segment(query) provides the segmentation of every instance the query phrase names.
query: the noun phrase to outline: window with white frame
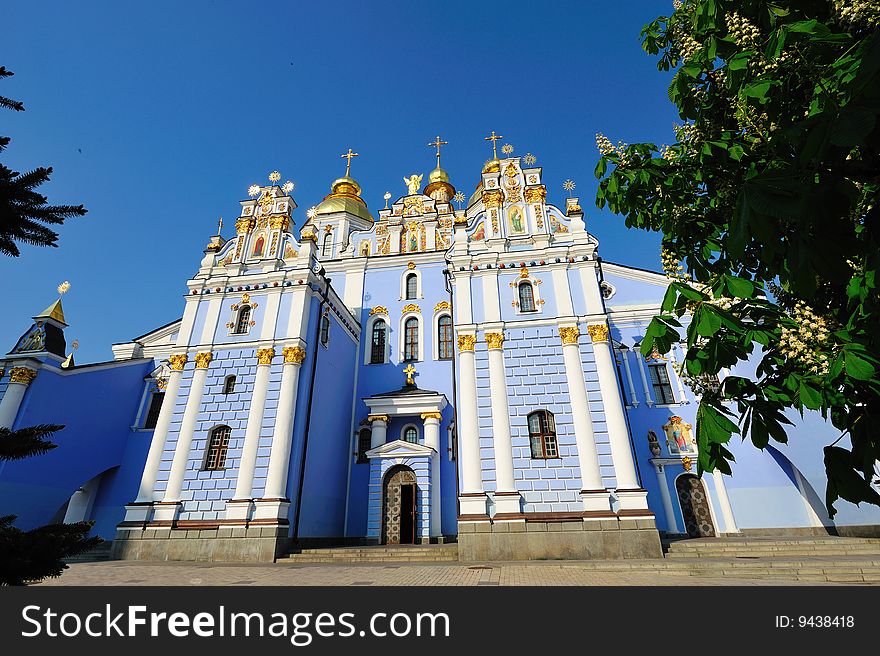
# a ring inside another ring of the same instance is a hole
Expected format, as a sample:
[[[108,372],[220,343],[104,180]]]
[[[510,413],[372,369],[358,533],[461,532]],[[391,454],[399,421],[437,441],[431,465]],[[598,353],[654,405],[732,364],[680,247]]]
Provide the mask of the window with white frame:
[[[211,471],[225,469],[226,458],[231,431],[230,426],[218,426],[211,430],[209,437],[208,446],[205,460],[204,469]]]
[[[453,326],[451,316],[447,314],[443,314],[438,318],[437,325],[437,349],[438,359],[443,360],[451,360],[453,357]]]
[[[527,417],[531,450],[532,459],[551,459],[559,457],[554,418],[553,414],[544,409],[531,412]]]
[[[409,317],[404,324],[404,348],[403,361],[414,361],[419,359],[419,321],[417,317]]]
[[[251,308],[249,305],[244,305],[239,308],[234,328],[234,334],[246,334],[250,328]]]
[[[157,391],[151,394],[149,407],[144,421],[143,428],[148,430],[156,427],[162,404],[164,400],[165,392]]]
[[[372,325],[370,348],[370,364],[379,364],[385,362],[387,335],[387,325],[384,319],[375,319]]]
[[[537,308],[535,301],[533,284],[525,280],[518,285],[518,290],[519,310],[522,312],[535,312]]]
[[[655,404],[659,405],[672,404],[676,402],[670,380],[667,366],[665,362],[651,363],[648,366],[649,376],[653,391],[654,400]]]
[[[418,443],[418,429],[413,425],[409,425],[403,428],[402,435],[402,440],[409,443]]]
[[[409,300],[418,298],[418,277],[415,273],[411,273],[406,276],[405,289],[405,299]]]

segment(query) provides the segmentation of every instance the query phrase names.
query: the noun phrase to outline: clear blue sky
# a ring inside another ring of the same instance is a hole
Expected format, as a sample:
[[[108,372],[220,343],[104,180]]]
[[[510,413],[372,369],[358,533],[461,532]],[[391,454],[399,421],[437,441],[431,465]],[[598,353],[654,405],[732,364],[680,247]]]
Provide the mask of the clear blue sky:
[[[247,187],[276,169],[296,183],[297,226],[345,168],[340,156],[349,146],[360,153],[352,169],[372,210],[384,206],[383,193],[404,194],[403,176],[433,168],[432,151],[425,145],[438,133],[448,142],[442,160],[455,185],[470,194],[490,151],[483,137],[494,129],[521,154],[533,152],[543,168],[551,203],[564,204],[563,179],[574,178],[590,231],[599,237],[604,259],[658,270],[658,236],[625,229],[621,218],[595,209],[595,132],[602,131],[614,140],[669,142],[677,116],[666,95],[667,79],[640,48],[639,31],[644,22],[671,10],[671,1],[480,3],[463,1],[405,2],[10,2],[4,4],[0,63],[17,74],[0,83],[0,94],[25,102],[25,113],[0,113],[0,133],[13,138],[1,161],[18,171],[51,164],[54,178],[41,188],[53,203],[83,203],[90,213],[63,225],[58,249],[23,247],[21,258],[0,257],[3,302],[0,347],[5,353],[30,324],[29,318],[54,300],[60,281],[73,283],[64,300],[68,343],[79,338],[78,363],[111,359],[110,343],[126,341],[181,316],[186,280],[194,274],[219,216],[225,217],[227,238]]]

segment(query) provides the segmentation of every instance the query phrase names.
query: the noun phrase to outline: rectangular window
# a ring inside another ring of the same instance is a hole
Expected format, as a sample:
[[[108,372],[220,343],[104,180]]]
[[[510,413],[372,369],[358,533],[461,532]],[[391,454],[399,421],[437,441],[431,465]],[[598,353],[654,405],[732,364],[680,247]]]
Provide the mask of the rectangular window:
[[[539,410],[528,414],[528,422],[532,459],[550,459],[559,457],[555,429],[555,421],[553,416],[549,411]]]
[[[156,426],[165,394],[164,392],[154,392],[151,397],[149,407],[143,426],[144,429],[154,429]]]
[[[371,429],[363,429],[359,432],[358,439],[358,444],[357,463],[361,464],[368,463],[369,459],[367,458],[366,453],[371,447]]]
[[[231,428],[227,426],[221,426],[211,430],[204,468],[206,470],[221,470],[225,468],[225,463],[229,440],[231,433]]]
[[[648,365],[655,403],[659,405],[672,404],[676,402],[673,393],[669,377],[666,363],[654,363]]]

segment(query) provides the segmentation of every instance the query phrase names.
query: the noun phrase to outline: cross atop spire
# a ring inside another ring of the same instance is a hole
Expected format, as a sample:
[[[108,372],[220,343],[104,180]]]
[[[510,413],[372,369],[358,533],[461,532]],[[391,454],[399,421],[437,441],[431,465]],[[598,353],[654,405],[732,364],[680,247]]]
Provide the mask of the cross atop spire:
[[[496,142],[504,137],[501,135],[496,135],[494,131],[492,131],[491,136],[485,137],[484,140],[491,141],[493,149],[493,159],[497,159],[497,147]]]
[[[353,152],[351,148],[349,148],[346,154],[341,155],[342,158],[346,158],[347,160],[346,170],[345,177],[350,177],[350,171],[351,159],[360,155]]]
[[[447,145],[448,143],[447,141],[443,141],[442,142],[438,134],[433,142],[427,143],[428,147],[436,147],[437,168],[440,168],[440,164],[441,148],[442,145]]]
[[[413,376],[416,372],[415,367],[410,363],[403,371],[404,374],[406,374],[406,385],[411,386],[415,384]]]

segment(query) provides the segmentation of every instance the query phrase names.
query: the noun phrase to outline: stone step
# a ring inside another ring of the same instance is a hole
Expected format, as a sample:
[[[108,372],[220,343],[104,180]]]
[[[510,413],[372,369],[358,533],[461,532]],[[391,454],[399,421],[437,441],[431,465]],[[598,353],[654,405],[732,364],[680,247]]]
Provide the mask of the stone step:
[[[298,563],[324,563],[355,564],[407,563],[458,562],[458,544],[444,544],[442,545],[358,546],[346,547],[308,548],[293,550],[285,560]]]

